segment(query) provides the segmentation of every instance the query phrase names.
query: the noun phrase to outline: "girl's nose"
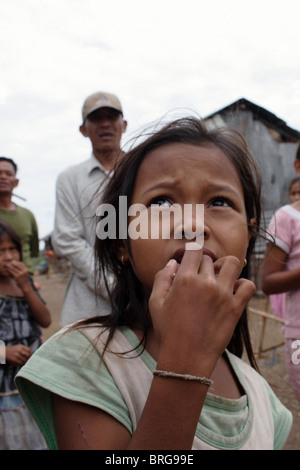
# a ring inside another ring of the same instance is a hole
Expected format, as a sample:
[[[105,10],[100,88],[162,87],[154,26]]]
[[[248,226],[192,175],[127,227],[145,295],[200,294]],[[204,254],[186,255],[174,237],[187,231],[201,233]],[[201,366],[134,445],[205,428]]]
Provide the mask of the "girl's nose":
[[[202,204],[193,205],[185,204],[184,209],[181,220],[177,220],[175,224],[175,237],[179,238],[183,238],[189,241],[195,241],[202,246],[204,241],[205,235],[204,207]]]
[[[4,253],[4,259],[7,261],[9,261],[13,259],[12,254],[10,250],[5,250]]]

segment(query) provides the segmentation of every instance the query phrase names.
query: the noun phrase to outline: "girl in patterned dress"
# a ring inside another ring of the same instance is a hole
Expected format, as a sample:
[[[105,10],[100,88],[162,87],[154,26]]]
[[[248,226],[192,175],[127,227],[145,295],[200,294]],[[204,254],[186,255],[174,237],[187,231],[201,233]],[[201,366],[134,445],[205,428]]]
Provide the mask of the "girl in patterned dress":
[[[46,447],[42,436],[24,404],[14,383],[14,378],[21,367],[41,344],[41,332],[40,327],[48,327],[51,321],[49,311],[35,290],[26,267],[22,262],[21,242],[18,236],[9,225],[0,220],[0,338],[2,347],[0,361],[0,450],[23,450],[28,449],[33,450],[42,449]]]

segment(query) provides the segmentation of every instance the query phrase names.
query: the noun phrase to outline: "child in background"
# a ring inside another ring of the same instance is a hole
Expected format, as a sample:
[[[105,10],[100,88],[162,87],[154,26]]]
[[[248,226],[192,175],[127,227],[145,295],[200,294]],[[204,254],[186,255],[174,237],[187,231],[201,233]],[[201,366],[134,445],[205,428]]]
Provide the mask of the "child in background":
[[[291,180],[288,187],[288,191],[289,197],[291,204],[295,203],[300,200],[300,176],[297,176]]]
[[[275,316],[284,319],[286,318],[287,296],[288,295],[284,292],[277,294],[273,294],[269,296],[269,300],[271,308]],[[291,204],[294,208],[298,206],[298,204],[293,204],[300,200],[300,175],[291,180],[288,186],[288,193],[289,199]],[[283,329],[284,332],[284,326]]]
[[[144,450],[207,449],[270,449],[282,447],[290,430],[292,417],[257,371],[248,332],[246,306],[255,291],[255,285],[245,277],[260,221],[260,177],[241,135],[227,129],[208,130],[202,121],[194,118],[183,118],[168,124],[131,150],[118,164],[105,193],[102,207],[113,208],[114,216],[105,238],[97,230],[96,259],[104,277],[114,274],[115,284],[107,283],[112,310],[105,316],[98,316],[66,328],[47,341],[20,371],[16,380],[19,389],[52,449],[140,449]],[[163,236],[161,225],[155,226],[154,212],[166,217],[169,213],[169,236]],[[171,215],[176,206],[185,211],[187,206],[193,209],[187,218],[179,221]],[[200,203],[204,211],[204,225],[197,226],[195,210]],[[134,227],[148,223],[148,236],[135,236]],[[241,360],[244,348],[253,367]],[[198,241],[198,234],[204,238],[204,245]],[[102,214],[97,227],[107,216]]]
[[[270,222],[268,230],[270,234],[274,237],[275,243],[268,243],[262,271],[261,285],[263,290],[270,298],[271,307],[277,296],[284,295],[288,295],[288,303],[286,311],[283,314],[286,321],[284,329],[285,339],[285,357],[287,370],[290,384],[299,402],[300,402],[300,365],[293,362],[293,353],[295,353],[295,341],[300,340],[300,229],[300,177],[297,177],[290,182],[289,191],[291,203],[284,206],[277,210]],[[298,164],[300,156],[299,149],[295,163],[295,169],[300,168]],[[273,306],[275,314],[277,308]]]
[[[21,367],[41,344],[41,332],[39,326],[46,327],[50,325],[50,313],[36,292],[30,279],[27,267],[21,261],[22,257],[21,244],[19,237],[9,225],[0,220],[0,339],[5,346],[3,348],[5,356],[2,360],[0,366],[0,450],[36,450],[46,448],[45,442],[30,414],[24,404],[14,383],[15,376]]]

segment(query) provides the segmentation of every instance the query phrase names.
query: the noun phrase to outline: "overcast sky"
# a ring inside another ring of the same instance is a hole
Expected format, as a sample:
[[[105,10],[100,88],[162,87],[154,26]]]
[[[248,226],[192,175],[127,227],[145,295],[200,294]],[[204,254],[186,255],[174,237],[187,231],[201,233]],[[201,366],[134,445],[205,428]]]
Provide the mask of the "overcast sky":
[[[0,154],[13,158],[19,166],[20,184],[17,193],[27,201],[14,201],[33,210],[38,222],[41,238],[53,230],[55,203],[55,183],[58,173],[70,165],[88,159],[91,150],[90,142],[79,133],[78,128],[81,123],[81,107],[86,96],[96,91],[111,91],[120,97],[129,126],[122,142],[124,146],[144,126],[166,115],[197,113],[203,117],[243,97],[271,111],[294,128],[300,131],[300,55],[299,0],[253,0],[249,2],[238,0],[109,0],[0,0],[0,39],[1,43],[0,66]]]

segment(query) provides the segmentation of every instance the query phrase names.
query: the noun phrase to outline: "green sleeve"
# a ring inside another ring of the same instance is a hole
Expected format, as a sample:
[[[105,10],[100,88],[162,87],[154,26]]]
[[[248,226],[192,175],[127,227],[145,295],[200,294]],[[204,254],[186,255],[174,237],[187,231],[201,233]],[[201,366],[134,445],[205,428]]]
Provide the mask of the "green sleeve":
[[[264,378],[263,380],[268,393],[271,407],[274,424],[274,450],[278,450],[282,449],[289,434],[292,426],[292,414],[281,402],[277,397],[270,386]]]
[[[127,407],[121,394],[103,361],[100,366],[100,356],[88,339],[79,330],[72,330],[65,333],[58,332],[42,345],[32,356],[19,372],[16,378],[16,384],[24,401],[44,436],[50,449],[57,449],[57,444],[51,394],[54,393],[67,399],[91,405],[108,413],[116,419],[132,433],[132,426]]]

